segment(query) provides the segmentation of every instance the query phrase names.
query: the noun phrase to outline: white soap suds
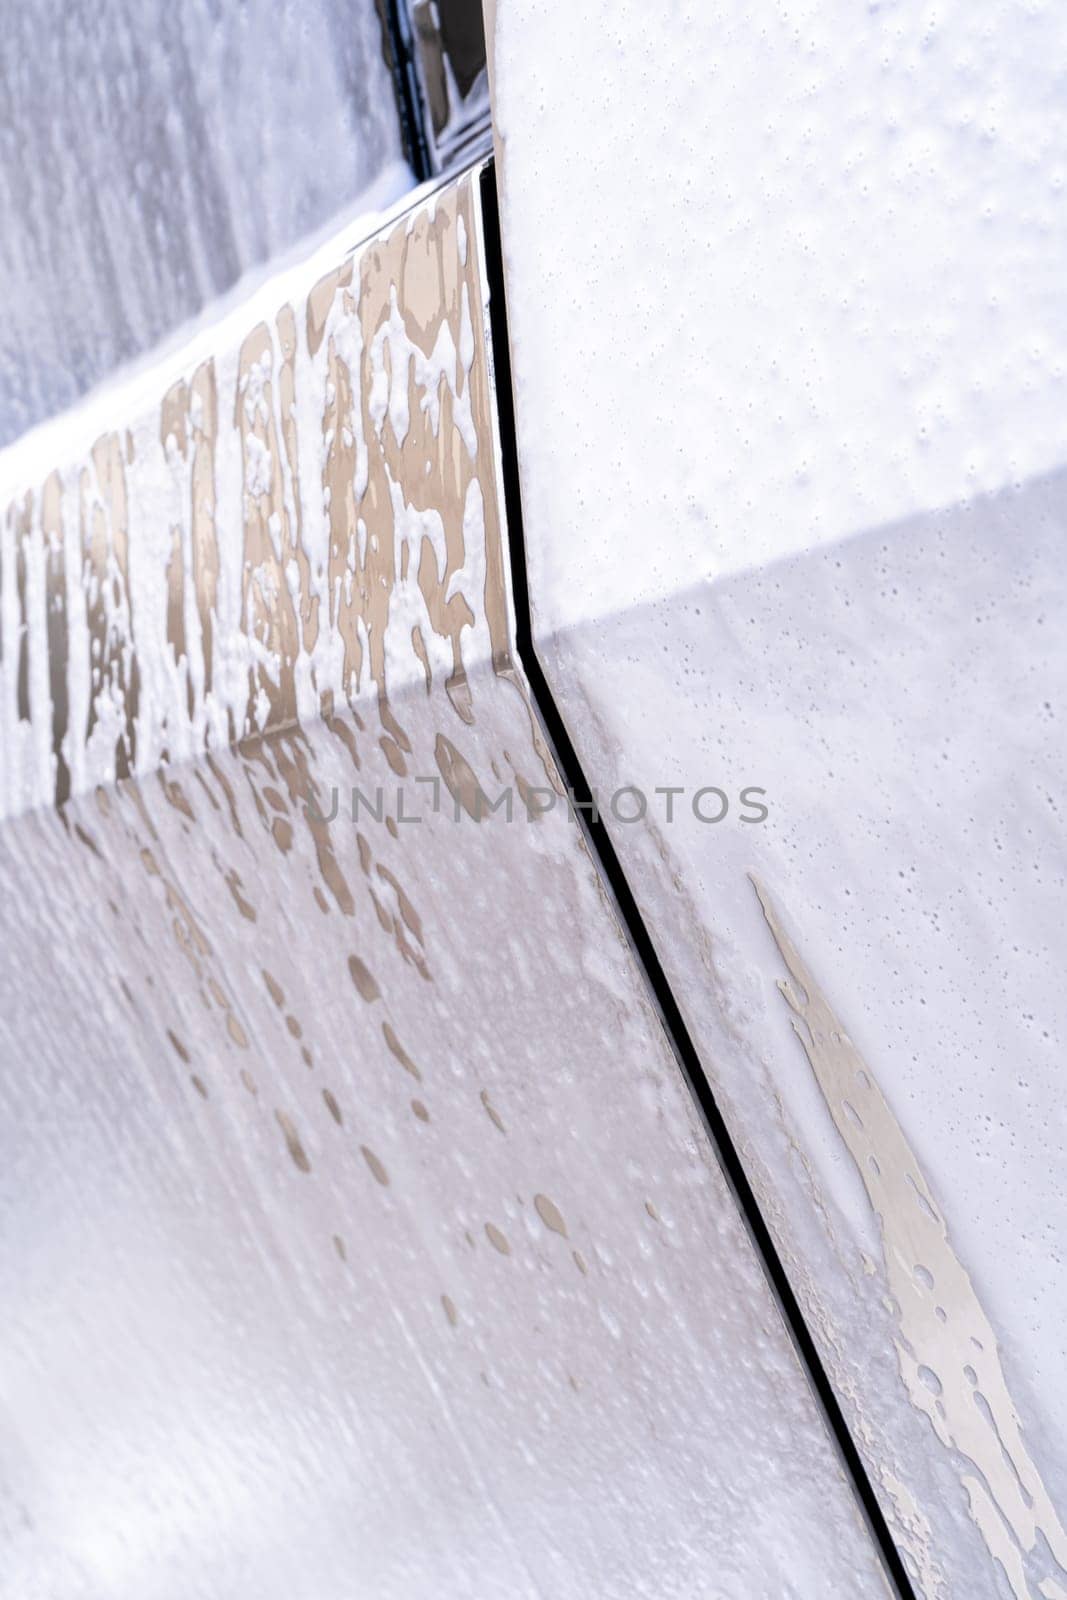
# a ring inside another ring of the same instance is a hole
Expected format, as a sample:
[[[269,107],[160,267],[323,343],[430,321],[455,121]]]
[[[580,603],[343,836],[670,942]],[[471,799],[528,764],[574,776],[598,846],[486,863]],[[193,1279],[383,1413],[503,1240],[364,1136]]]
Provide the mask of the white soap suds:
[[[769,822],[702,827],[683,803],[677,822],[615,829],[616,842],[796,1279],[854,1429],[928,1598],[1048,1595],[1059,1585],[1067,1478],[1061,1242],[1067,1230],[1061,1056],[1067,1033],[1061,950],[1067,603],[1067,121],[1061,84],[1067,25],[1062,6],[804,6],[759,17],[725,0],[659,12],[624,4],[564,9],[545,0],[507,0],[498,7],[494,89],[522,488],[534,623],[550,680],[593,786],[766,787]],[[915,1159],[996,1338],[1008,1394],[999,1414],[1020,1417],[1033,1516],[1005,1515],[1019,1466],[998,1453],[964,1461],[930,1384],[956,1382],[956,1344],[913,1351],[889,1292],[880,1233],[861,1177],[802,1052],[773,983],[782,972],[747,879],[753,867],[787,911],[809,966],[856,1043]]]

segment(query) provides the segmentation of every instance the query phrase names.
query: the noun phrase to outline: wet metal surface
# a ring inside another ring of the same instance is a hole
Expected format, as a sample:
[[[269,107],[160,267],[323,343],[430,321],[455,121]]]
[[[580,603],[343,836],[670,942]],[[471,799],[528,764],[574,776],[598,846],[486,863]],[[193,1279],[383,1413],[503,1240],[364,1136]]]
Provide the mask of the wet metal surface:
[[[4,110],[0,137],[0,445],[64,409],[122,364],[143,356],[249,275],[332,223],[355,205],[364,210],[397,197],[411,187],[375,0],[245,0],[239,5],[218,5],[209,0],[35,0],[34,5],[6,7],[0,82]]]
[[[1,1310],[0,1481],[5,1596],[322,1600],[329,1595],[649,1597],[714,1591],[733,1600],[886,1595],[877,1555],[607,896],[564,806],[544,804],[559,788],[512,653],[476,186],[463,178],[360,247],[296,276],[96,431],[59,430],[55,459],[10,485],[2,542],[0,929]]]

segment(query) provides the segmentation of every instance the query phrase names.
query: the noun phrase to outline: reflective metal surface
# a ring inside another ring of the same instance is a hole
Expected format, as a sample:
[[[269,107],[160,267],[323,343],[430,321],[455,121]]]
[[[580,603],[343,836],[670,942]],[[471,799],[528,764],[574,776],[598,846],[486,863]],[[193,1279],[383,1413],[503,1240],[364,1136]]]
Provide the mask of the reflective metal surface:
[[[393,88],[383,57],[382,23],[374,0],[245,0],[237,6],[190,0],[158,4],[135,0],[35,0],[31,6],[5,6],[0,81],[4,110],[0,132],[0,445],[68,406],[122,363],[141,356],[247,275],[353,209],[389,202],[410,187]]]
[[[255,305],[108,411],[57,423],[37,456],[10,457],[2,544],[0,1018],[3,1592],[15,1596],[318,1600],[331,1596],[668,1595],[871,1597],[888,1593],[877,1555],[608,898],[564,806],[511,646],[477,188],[465,177],[368,240],[268,287]]]
[[[423,118],[430,146],[431,170],[439,173],[486,152],[491,138],[489,96],[484,29],[481,0],[403,0],[413,35],[413,52],[423,106]]]
[[[1063,1383],[1064,1278],[1062,901],[1067,514],[1062,379],[1067,352],[1064,208],[1053,198],[1067,152],[1058,73],[1064,16],[1040,7],[1021,32],[995,3],[935,15],[919,6],[803,8],[753,23],[730,3],[673,6],[669,28],[639,10],[504,0],[496,7],[494,86],[520,462],[536,645],[550,684],[905,1558],[923,1596],[1047,1600],[1067,1594],[1067,1391]],[[588,70],[611,37],[611,70]],[[581,127],[582,160],[567,159]]]

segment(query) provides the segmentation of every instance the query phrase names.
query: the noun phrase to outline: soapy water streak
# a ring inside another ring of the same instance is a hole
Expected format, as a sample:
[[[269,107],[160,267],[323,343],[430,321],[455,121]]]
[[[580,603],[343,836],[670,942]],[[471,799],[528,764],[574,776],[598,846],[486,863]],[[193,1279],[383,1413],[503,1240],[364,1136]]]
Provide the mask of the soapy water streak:
[[[14,815],[233,745],[332,716],[334,707],[361,700],[376,717],[382,748],[398,777],[406,773],[407,740],[391,709],[399,689],[441,681],[460,720],[470,722],[468,670],[479,661],[506,675],[510,659],[474,184],[477,173],[461,179],[351,252],[342,239],[282,277],[196,347],[116,399],[50,426],[43,444],[15,449],[0,464],[0,775],[0,815]]]
[[[945,1221],[902,1130],[875,1079],[800,956],[765,886],[752,879],[764,916],[791,977],[777,984],[792,1012],[792,1021],[837,1129],[855,1162],[881,1227],[885,1271],[900,1332],[897,1351],[901,1375],[912,1404],[927,1416],[938,1439],[955,1458],[973,1517],[994,1559],[1001,1564],[1016,1600],[1067,1600],[1067,1534],[1024,1443],[1019,1418],[1007,1385],[994,1332],[968,1274],[954,1252]]]

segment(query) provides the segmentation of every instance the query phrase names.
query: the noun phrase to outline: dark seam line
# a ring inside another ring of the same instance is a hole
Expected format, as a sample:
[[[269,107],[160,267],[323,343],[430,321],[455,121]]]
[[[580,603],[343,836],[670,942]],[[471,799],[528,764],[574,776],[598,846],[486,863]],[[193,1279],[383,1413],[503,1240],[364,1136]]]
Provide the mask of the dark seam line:
[[[494,160],[488,161],[481,174],[484,247],[501,464],[518,655],[530,685],[535,706],[558,767],[578,807],[580,819],[593,858],[613,892],[623,924],[657,1005],[663,1027],[702,1116],[723,1170],[775,1294],[792,1339],[822,1408],[889,1574],[902,1600],[917,1600],[912,1584],[752,1189],[604,822],[588,808],[592,792],[539,660],[533,635],[522,514],[507,324],[502,247]]]

